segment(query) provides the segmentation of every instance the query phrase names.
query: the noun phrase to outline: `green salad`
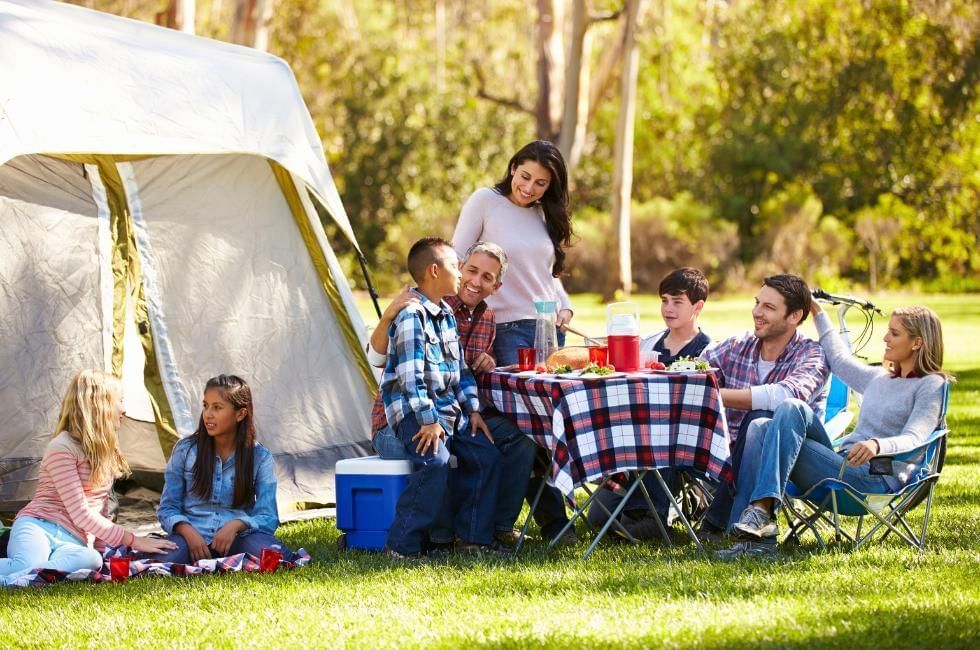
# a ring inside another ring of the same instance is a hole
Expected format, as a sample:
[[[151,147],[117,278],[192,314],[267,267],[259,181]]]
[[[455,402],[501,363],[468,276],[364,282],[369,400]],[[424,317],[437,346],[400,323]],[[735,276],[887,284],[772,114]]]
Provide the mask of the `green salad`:
[[[612,374],[615,371],[613,367],[609,366],[600,366],[593,362],[583,368],[579,374],[584,375],[588,375],[592,374],[600,376],[604,376]]]

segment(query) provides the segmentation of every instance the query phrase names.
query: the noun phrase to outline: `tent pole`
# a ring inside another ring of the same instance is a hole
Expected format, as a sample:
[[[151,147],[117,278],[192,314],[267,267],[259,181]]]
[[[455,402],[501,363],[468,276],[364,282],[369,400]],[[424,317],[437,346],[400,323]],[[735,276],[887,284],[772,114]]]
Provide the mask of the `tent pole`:
[[[360,266],[365,279],[368,291],[374,305],[376,313],[380,320],[382,313],[378,300],[379,297],[371,281],[367,268],[366,261],[363,254],[358,253],[357,255]]]

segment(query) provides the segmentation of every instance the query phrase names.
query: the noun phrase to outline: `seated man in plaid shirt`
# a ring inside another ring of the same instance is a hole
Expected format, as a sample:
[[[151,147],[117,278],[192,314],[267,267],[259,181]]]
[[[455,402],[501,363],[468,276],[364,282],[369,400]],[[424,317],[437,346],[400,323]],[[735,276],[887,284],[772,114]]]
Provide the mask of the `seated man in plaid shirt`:
[[[754,332],[728,338],[706,349],[700,356],[718,370],[718,376],[731,439],[731,458],[734,475],[738,474],[744,443],[744,431],[749,422],[759,417],[770,417],[777,406],[788,398],[795,398],[807,402],[822,419],[827,394],[829,367],[819,342],[803,336],[796,330],[809,314],[812,298],[811,291],[803,279],[794,275],[782,274],[765,278],[756,298],[753,310]],[[702,537],[717,538],[729,527],[734,491],[732,484],[720,485],[702,523]]]
[[[465,361],[475,375],[494,369],[496,362],[492,354],[495,334],[495,316],[484,300],[500,288],[507,266],[507,256],[497,244],[480,241],[472,245],[466,253],[461,266],[462,279],[457,294],[444,297],[444,301],[453,311]],[[509,537],[522,506],[527,478],[530,474],[536,445],[503,416],[491,415],[484,419],[492,434],[494,444],[501,455],[501,478],[499,482],[494,519],[495,538]],[[388,345],[388,329],[395,318],[407,305],[420,302],[414,290],[406,289],[389,304],[374,331],[367,351],[370,364],[380,367],[386,364]],[[372,441],[379,456],[386,459],[403,459],[407,457],[405,447],[388,423],[380,393],[372,410]],[[448,550],[453,544],[453,534],[450,526],[443,520],[429,532],[432,548]]]
[[[414,469],[397,504],[395,517],[385,545],[391,557],[420,556],[426,549],[430,532],[448,502],[450,451],[459,462],[452,485],[455,507],[451,524],[463,550],[470,551],[488,547],[492,540],[494,507],[499,478],[499,455],[479,411],[480,407],[475,380],[462,358],[455,317],[441,297],[458,293],[461,274],[455,252],[447,241],[437,238],[425,238],[414,243],[408,255],[408,270],[417,284],[415,291],[418,302],[407,305],[395,318],[388,330],[390,344],[380,390],[387,419],[400,441]]]

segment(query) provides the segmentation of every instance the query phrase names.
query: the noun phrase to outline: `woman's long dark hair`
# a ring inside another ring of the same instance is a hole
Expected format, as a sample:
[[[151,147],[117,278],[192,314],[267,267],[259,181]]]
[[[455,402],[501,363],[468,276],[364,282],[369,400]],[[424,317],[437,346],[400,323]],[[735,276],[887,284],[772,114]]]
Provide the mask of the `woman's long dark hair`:
[[[566,164],[558,148],[549,141],[539,140],[529,143],[520,149],[509,161],[505,175],[494,189],[504,196],[510,196],[512,189],[513,170],[529,159],[547,168],[551,175],[551,181],[540,201],[545,217],[546,230],[553,244],[555,260],[552,270],[553,277],[559,277],[563,269],[566,254],[564,249],[571,245],[572,232],[571,217],[569,210],[568,182]]]
[[[219,375],[208,380],[205,390],[216,389],[220,391],[223,398],[233,405],[236,412],[243,408],[247,409],[246,416],[238,424],[235,437],[235,480],[233,498],[233,507],[242,508],[255,501],[254,460],[255,431],[253,419],[253,405],[250,387],[242,378],[234,375]],[[215,452],[213,438],[207,434],[202,413],[196,434],[197,457],[194,464],[192,492],[203,499],[211,499]]]

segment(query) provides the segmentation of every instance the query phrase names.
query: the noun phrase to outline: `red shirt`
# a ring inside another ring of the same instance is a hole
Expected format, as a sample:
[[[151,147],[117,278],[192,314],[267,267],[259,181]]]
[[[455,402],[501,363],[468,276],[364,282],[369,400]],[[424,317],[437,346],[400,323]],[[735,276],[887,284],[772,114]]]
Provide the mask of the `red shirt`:
[[[472,366],[473,362],[481,353],[485,353],[493,357],[493,344],[495,337],[495,317],[492,309],[488,307],[485,301],[481,301],[476,307],[471,314],[469,309],[458,296],[451,296],[443,299],[451,309],[456,320],[459,339],[463,351],[464,359],[468,365]],[[372,441],[377,431],[388,425],[383,403],[379,392],[373,406],[371,416],[371,433]]]

